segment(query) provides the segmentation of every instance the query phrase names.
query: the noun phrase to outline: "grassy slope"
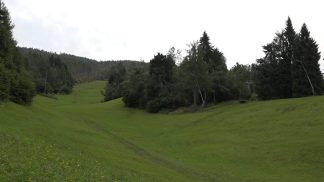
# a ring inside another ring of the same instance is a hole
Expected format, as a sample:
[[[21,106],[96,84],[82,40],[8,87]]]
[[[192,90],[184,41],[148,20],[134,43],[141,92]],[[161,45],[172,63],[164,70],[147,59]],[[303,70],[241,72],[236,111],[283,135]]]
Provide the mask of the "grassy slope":
[[[9,103],[0,106],[0,181],[9,180],[19,181],[34,180],[46,181],[50,180],[105,181],[109,180],[122,181],[255,181],[283,181],[287,182],[310,181],[324,181],[324,97],[319,97],[259,102],[244,104],[222,104],[198,113],[190,114],[165,115],[161,114],[148,114],[140,110],[124,108],[122,102],[118,100],[106,103],[100,103],[101,98],[100,91],[104,86],[104,82],[94,82],[77,86],[72,95],[61,96],[56,100],[37,96],[32,107],[24,107]]]

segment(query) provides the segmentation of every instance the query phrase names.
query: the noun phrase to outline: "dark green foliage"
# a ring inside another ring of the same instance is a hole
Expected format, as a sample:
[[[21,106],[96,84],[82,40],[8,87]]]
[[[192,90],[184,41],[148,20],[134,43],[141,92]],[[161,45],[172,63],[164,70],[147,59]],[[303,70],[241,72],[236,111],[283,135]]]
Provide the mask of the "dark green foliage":
[[[0,65],[0,101],[2,101],[8,99],[10,94],[9,92],[10,84],[9,72],[1,62]]]
[[[161,108],[160,99],[154,99],[152,100],[151,100],[147,103],[146,110],[151,113],[155,113],[159,112]]]
[[[67,54],[60,54],[59,56],[61,59],[67,66],[73,78],[76,82],[83,82],[96,80],[100,78],[103,80],[108,78],[102,78],[103,72],[109,69],[104,64],[100,64],[100,63],[94,60],[76,56]]]
[[[300,33],[296,41],[294,54],[293,69],[293,95],[296,97],[314,95],[314,94],[318,95],[323,93],[323,80],[322,75],[320,70],[319,61],[321,56],[318,50],[318,46],[314,39],[310,37],[310,33],[307,28],[306,24],[304,24],[301,29]]]
[[[278,98],[288,98],[292,97],[292,69],[293,51],[293,46],[295,42],[296,37],[296,33],[294,29],[290,18],[288,16],[288,19],[286,23],[286,27],[283,31],[282,33],[277,35],[278,37],[277,42],[275,43],[278,48],[278,52],[276,56],[278,56],[278,63],[277,72],[278,76],[277,85]]]
[[[293,36],[295,35],[289,18],[287,22],[287,27],[283,34],[278,34],[273,43],[265,47],[266,56],[263,60],[259,61],[258,70],[259,76],[258,74],[259,88],[259,96],[264,99],[277,98],[288,98],[292,96],[296,97],[303,96],[312,95],[312,85],[314,85],[314,93],[321,94],[323,90],[323,81],[318,63],[320,56],[316,42],[310,38],[309,33],[306,26],[304,25],[299,36]]]
[[[284,98],[296,97],[320,94],[323,92],[323,79],[320,70],[318,61],[320,60],[320,54],[318,51],[318,46],[314,40],[310,36],[306,25],[303,26],[299,35],[296,35],[291,22],[290,17],[287,21],[285,30],[281,33],[277,33],[272,43],[271,43],[264,47],[265,58],[257,60],[257,64],[253,67],[256,75],[255,80],[257,86],[256,88],[259,98],[263,99]]]
[[[64,63],[62,63],[61,59],[57,56],[52,55],[49,59],[49,66],[47,71],[47,75],[45,75],[47,80],[46,83],[48,84],[45,86],[51,87],[52,92],[56,94],[61,93],[62,93],[66,94],[71,93],[74,83],[74,81],[67,67]],[[45,94],[49,91],[45,89]]]
[[[149,71],[149,75],[148,80],[146,86],[146,97],[147,103],[146,107],[147,111],[152,112],[157,112],[162,109],[172,108],[173,102],[172,96],[174,81],[174,75],[175,61],[171,55],[165,55],[158,53],[150,62]]]
[[[148,71],[136,71],[129,76],[123,84],[123,100],[126,106],[144,108],[149,112],[158,112],[162,110],[166,110],[175,109],[182,106],[198,105],[205,106],[209,103],[215,103],[235,98],[235,89],[228,73],[225,58],[221,52],[217,48],[213,48],[210,43],[208,35],[205,31],[199,42],[191,44],[187,55],[178,67],[174,61],[179,58],[179,51],[175,54],[175,49],[171,48],[167,55],[158,53],[150,62]]]
[[[135,68],[140,68],[145,67],[146,63],[138,61],[123,60],[117,61],[100,61],[100,62],[93,60],[66,54],[61,54],[60,57],[63,63],[65,63],[68,67],[71,73],[73,78],[78,82],[81,82],[97,80],[107,80],[110,74],[110,72],[116,65],[121,64],[124,68],[125,66],[126,71],[129,71]]]
[[[229,72],[230,78],[230,79],[233,83],[235,98],[241,100],[248,100],[253,92],[253,84],[251,81],[251,66],[249,65],[244,65],[237,63],[236,64]]]
[[[254,68],[255,68],[256,78],[255,83],[256,81],[256,90],[258,94],[258,97],[265,100],[266,99],[270,99],[277,98],[279,97],[278,90],[279,83],[278,85],[279,78],[278,71],[278,66],[277,53],[278,49],[276,44],[275,43],[271,43],[266,46],[262,47],[264,48],[264,53],[267,55],[263,58],[257,60],[257,63]],[[274,42],[277,42],[275,38]]]
[[[180,69],[183,73],[183,80],[186,84],[182,86],[184,86],[183,90],[189,90],[192,94],[192,104],[195,105],[200,104],[205,105],[207,96],[207,92],[211,89],[211,79],[208,75],[208,64],[202,59],[200,59],[204,56],[200,56],[199,52],[198,43],[193,43],[192,45],[191,43],[189,50],[188,49],[188,54],[184,59],[180,66]]]
[[[195,43],[191,44],[187,55],[184,60],[180,66],[182,72],[185,77],[183,81],[187,83],[185,90],[191,90],[192,94],[192,100],[191,104],[195,105],[199,104],[204,107],[209,103],[215,103],[227,100],[234,98],[233,87],[228,75],[228,72],[226,64],[226,60],[222,53],[218,49],[213,47],[209,41],[209,37],[205,31],[200,39],[199,43]]]
[[[167,56],[160,53],[159,53],[150,61],[149,72],[149,78],[147,86],[147,90],[148,98],[149,100],[154,99],[158,97],[164,97],[168,96],[171,92],[171,89],[173,81],[173,74],[175,63],[171,56]]]
[[[10,94],[11,92],[10,100],[16,103],[21,104],[30,104],[32,101],[32,99],[35,94],[35,85],[31,82],[30,77],[31,76],[27,73],[21,73],[17,74],[13,74],[12,77],[10,85]]]
[[[145,66],[145,63],[133,61],[113,61],[99,62],[89,59],[66,54],[60,54],[60,55],[36,49],[26,48],[19,48],[19,51],[28,62],[30,70],[33,76],[39,93],[70,93],[75,82],[81,82],[97,80],[106,80],[113,77],[121,71],[119,70],[114,70],[120,66],[124,67],[125,71]],[[120,97],[121,91],[115,87],[108,84],[104,94],[106,96],[105,100],[109,100]],[[117,84],[120,85],[121,81]]]
[[[286,98],[290,98],[292,90],[291,91],[292,81],[291,68],[292,52],[291,45],[285,35],[285,30],[281,33],[277,33],[276,36],[272,42],[265,46],[263,46],[265,57],[257,60],[257,65],[255,65],[255,70],[257,75],[255,81],[257,85],[256,89],[258,94],[259,98],[263,99]]]
[[[293,47],[297,36],[294,29],[290,18],[289,17],[286,23],[286,27],[280,36],[280,42],[278,43],[280,46],[280,53],[281,59],[279,60],[278,67],[278,97],[281,98],[288,98],[292,97],[292,66],[293,54],[294,50]]]
[[[214,62],[212,59],[213,49],[210,43],[210,39],[207,34],[208,33],[204,32],[203,33],[202,37],[201,37],[197,47],[198,48],[197,55],[197,61],[201,61],[205,63],[206,63],[208,73],[210,73],[214,71],[215,69],[215,65],[212,63]]]
[[[146,94],[146,86],[148,78],[148,74],[146,70],[144,68],[140,69],[135,69],[128,75],[128,79],[125,80],[123,84],[124,90],[122,94],[123,96],[123,101],[127,107],[132,107],[145,108],[146,106],[147,101]]]
[[[72,55],[63,53],[64,54],[55,54],[55,55],[59,57],[62,62],[66,65],[72,77],[77,83],[98,80],[107,80],[110,73],[109,73],[113,66],[121,63],[126,69],[128,71],[134,68],[139,68],[144,67],[147,63],[136,61],[127,61],[129,60],[121,61],[103,61],[99,62],[95,60],[77,56]],[[34,55],[37,55],[39,58],[36,59],[48,60],[50,56],[54,54],[53,53],[41,50],[29,48],[19,48],[19,52],[26,58],[29,60],[35,60]]]
[[[126,76],[126,69],[121,63],[112,67],[109,73],[108,80],[105,90],[104,96],[105,96],[104,100],[107,101],[108,101],[119,98],[122,96],[122,83],[124,80]]]
[[[26,52],[22,53],[27,61],[28,63],[28,70],[32,73],[33,80],[36,86],[36,90],[38,93],[51,94],[67,94],[71,93],[73,86],[75,82],[72,77],[66,65],[61,61],[60,57],[54,54],[39,54],[42,52],[34,52]]]
[[[123,90],[122,92],[123,100],[126,106],[131,107],[145,108],[149,112],[157,112],[163,109],[167,109],[174,108],[179,105],[175,95],[175,62],[173,58],[170,54],[166,55],[159,53],[150,61],[149,69],[135,69],[129,74],[127,79],[123,82]]]
[[[17,50],[16,46],[16,42],[13,38],[12,33],[13,25],[11,21],[9,13],[3,2],[1,2],[0,5],[0,101],[8,99],[19,104],[30,104],[34,95],[34,86],[32,82],[29,74],[27,73],[25,68],[26,64]]]
[[[229,80],[228,76],[228,72],[226,64],[226,60],[222,52],[212,46],[209,41],[209,37],[205,31],[200,39],[200,42],[198,48],[198,59],[200,59],[207,64],[207,76],[210,82],[205,86],[209,87],[205,92],[206,97],[205,102],[201,106],[207,105],[207,103],[216,103],[227,100],[233,99],[233,94],[232,85]]]

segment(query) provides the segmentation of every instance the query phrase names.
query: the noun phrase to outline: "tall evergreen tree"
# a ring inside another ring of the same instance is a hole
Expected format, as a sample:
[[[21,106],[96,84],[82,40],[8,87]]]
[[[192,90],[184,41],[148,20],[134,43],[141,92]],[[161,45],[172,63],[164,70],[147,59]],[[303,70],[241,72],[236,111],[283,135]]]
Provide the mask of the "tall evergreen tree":
[[[205,63],[207,67],[207,75],[210,81],[210,89],[206,94],[205,104],[209,103],[210,102],[215,103],[217,102],[226,100],[231,98],[232,97],[229,93],[231,92],[226,82],[227,82],[227,72],[228,72],[225,58],[222,52],[221,53],[218,49],[211,45],[209,36],[208,36],[206,32],[205,31],[200,39],[198,46],[198,60],[199,60]]]
[[[319,61],[321,56],[318,50],[318,45],[315,40],[311,38],[310,33],[305,23],[303,25],[297,39],[294,47],[295,51],[294,50],[293,71],[293,95],[296,97],[312,95],[317,94],[322,94],[323,90],[323,80],[322,75],[320,70]]]
[[[9,98],[9,94],[10,80],[8,71],[3,64],[4,63],[0,63],[0,101],[1,101],[5,100]]]
[[[257,60],[257,64],[253,67],[256,73],[256,90],[260,99],[269,99],[278,98],[279,94],[278,93],[278,82],[279,78],[278,69],[278,61],[279,63],[278,56],[280,48],[277,43],[280,42],[280,34],[277,34],[277,36],[273,41],[273,42],[263,47],[265,55],[265,57]]]
[[[207,31],[204,31],[202,37],[200,39],[198,47],[198,59],[205,62],[208,66],[208,71],[210,74],[213,70],[213,62],[212,58],[213,54],[213,47],[211,46],[210,39],[206,32]]]
[[[258,76],[256,77],[257,89],[260,98],[264,99],[281,98],[288,98],[292,97],[292,66],[294,50],[294,46],[296,39],[296,35],[290,17],[286,22],[286,28],[281,32],[276,34],[276,35],[272,42],[266,46],[262,47],[264,48],[265,57],[257,61],[258,64],[254,67]]]
[[[30,75],[26,72],[24,63],[16,48],[16,42],[13,38],[12,31],[14,26],[11,21],[9,12],[3,2],[0,2],[0,72],[0,100],[9,99],[14,102],[21,104],[26,104],[30,103],[34,94],[34,86],[31,80]]]
[[[277,87],[278,91],[278,97],[281,98],[288,98],[292,97],[292,69],[293,51],[294,53],[293,47],[296,38],[296,34],[291,21],[290,17],[289,16],[286,22],[286,27],[280,36],[282,36],[281,37],[279,45],[281,50],[279,56],[281,57],[278,64],[278,83]]]
[[[0,5],[0,52],[1,62],[4,63],[7,68],[14,68],[13,62],[13,58],[14,56],[16,43],[12,35],[12,31],[14,27],[11,21],[10,16],[8,10],[3,2],[1,2]]]

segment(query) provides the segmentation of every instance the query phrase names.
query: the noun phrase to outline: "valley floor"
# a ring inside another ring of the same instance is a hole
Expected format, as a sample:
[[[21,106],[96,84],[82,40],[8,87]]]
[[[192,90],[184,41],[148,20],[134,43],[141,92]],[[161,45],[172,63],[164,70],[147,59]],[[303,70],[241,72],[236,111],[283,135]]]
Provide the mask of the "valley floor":
[[[320,182],[324,180],[324,97],[313,97],[241,104],[221,104],[201,112],[189,114],[149,114],[141,110],[125,108],[121,100],[116,100],[105,103],[100,102],[102,98],[100,92],[104,87],[105,83],[99,81],[78,85],[71,95],[59,96],[55,99],[37,96],[31,107],[25,107],[10,103],[0,104],[0,181],[180,181],[261,182],[272,182],[276,181],[291,182]]]

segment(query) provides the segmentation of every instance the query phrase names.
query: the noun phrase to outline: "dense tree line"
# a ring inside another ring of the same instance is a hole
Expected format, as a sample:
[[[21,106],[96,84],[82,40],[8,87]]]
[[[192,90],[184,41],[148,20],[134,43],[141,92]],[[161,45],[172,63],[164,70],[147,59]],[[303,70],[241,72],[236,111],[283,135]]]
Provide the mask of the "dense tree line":
[[[125,67],[126,71],[132,69],[136,67],[142,67],[146,64],[142,61],[121,60],[111,61],[98,61],[86,58],[71,55],[67,54],[61,54],[59,55],[62,60],[68,67],[71,72],[72,76],[77,82],[81,82],[97,80],[106,80],[116,65],[121,64]]]
[[[276,35],[272,42],[263,47],[265,56],[252,65],[242,65],[237,63],[234,67],[228,70],[226,64],[226,60],[223,54],[211,44],[208,35],[204,32],[200,40],[190,44],[186,54],[180,64],[176,64],[177,54],[176,49],[171,49],[166,55],[159,53],[151,60],[147,68],[140,69],[136,69],[122,76],[123,77],[116,82],[111,78],[107,84],[106,93],[115,92],[119,92],[113,97],[106,97],[105,101],[121,97],[127,107],[134,107],[143,108],[150,112],[158,112],[164,109],[174,109],[183,106],[199,106],[204,107],[208,105],[232,99],[237,99],[244,101],[254,98],[265,99],[288,98],[322,94],[324,89],[323,77],[319,67],[320,54],[317,43],[311,36],[306,24],[303,25],[299,33],[295,32],[290,18],[288,18],[285,29],[278,33]]]
[[[119,61],[102,61],[100,62],[95,60],[77,56],[72,55],[63,53],[59,54],[49,52],[37,49],[29,48],[19,48],[19,52],[25,57],[29,60],[34,60],[33,55],[37,55],[44,60],[48,60],[50,56],[54,54],[54,55],[60,59],[62,63],[66,65],[72,77],[77,83],[98,80],[106,80],[110,73],[109,73],[115,65],[121,64],[125,67],[126,71],[135,67],[142,67],[147,63],[136,61],[121,60]]]
[[[111,100],[122,96],[125,106],[132,107],[136,107],[145,109],[150,112],[158,112],[164,109],[174,109],[183,106],[199,106],[204,107],[210,104],[214,104],[223,101],[238,98],[243,94],[243,90],[246,90],[245,84],[250,78],[250,67],[238,64],[236,69],[228,70],[226,64],[226,60],[223,54],[218,49],[211,45],[208,35],[205,31],[199,41],[190,44],[186,55],[181,62],[177,66],[176,60],[179,56],[179,52],[172,48],[166,55],[159,53],[151,60],[148,66],[143,68],[130,70],[127,74],[115,74],[122,78],[117,81],[113,79],[109,79],[105,92],[106,100]],[[110,97],[110,93],[117,91],[120,91],[114,97]]]
[[[106,80],[110,77],[119,73],[121,71],[114,69],[121,66],[126,70],[145,66],[145,63],[141,62],[133,61],[110,61],[100,62],[86,58],[76,56],[67,54],[58,54],[36,49],[30,48],[19,48],[18,50],[28,64],[28,69],[31,73],[34,81],[36,85],[36,89],[38,93],[54,94],[61,93],[70,93],[75,83],[98,80]],[[113,97],[113,91],[109,94]]]
[[[27,104],[31,103],[32,99],[35,94],[34,84],[33,83],[30,75],[26,69],[26,63],[19,53],[17,49],[16,42],[13,37],[12,32],[14,26],[11,21],[9,13],[4,3],[0,1],[0,101],[8,100],[8,99],[19,104]]]
[[[321,74],[319,63],[320,57],[320,53],[318,50],[318,46],[314,39],[311,36],[306,24],[303,25],[299,33],[297,34],[294,29],[290,18],[288,18],[285,29],[277,34],[272,42],[263,47],[265,55],[263,58],[257,60],[257,64],[253,65],[253,71],[255,76],[256,90],[260,99],[288,98],[322,94],[324,89],[322,73]]]
[[[72,77],[66,65],[61,61],[60,57],[54,54],[51,54],[47,52],[27,51],[21,51],[21,48],[20,51],[28,65],[28,70],[31,74],[33,78],[36,88],[37,93],[50,94],[67,94],[71,92],[75,82]]]

